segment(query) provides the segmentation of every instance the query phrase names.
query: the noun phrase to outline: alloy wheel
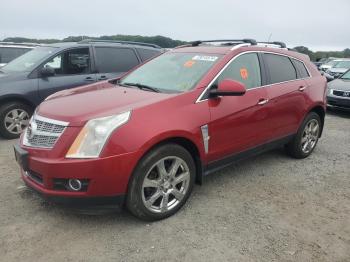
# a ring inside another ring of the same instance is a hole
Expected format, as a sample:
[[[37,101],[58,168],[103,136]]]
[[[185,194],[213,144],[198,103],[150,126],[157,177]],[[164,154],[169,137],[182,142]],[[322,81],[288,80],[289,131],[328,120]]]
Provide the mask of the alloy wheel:
[[[311,119],[306,125],[303,132],[301,140],[301,148],[303,152],[303,153],[308,154],[313,150],[318,140],[320,129],[320,127],[318,121],[315,119]]]
[[[4,124],[6,129],[9,133],[17,135],[21,134],[24,129],[28,126],[30,117],[28,113],[25,110],[21,109],[13,109],[7,113],[4,119]]]
[[[144,179],[142,186],[142,198],[144,206],[150,211],[156,213],[164,213],[174,208],[180,204],[188,191],[190,183],[190,172],[188,166],[184,160],[175,156],[170,156],[161,159],[151,167]]]

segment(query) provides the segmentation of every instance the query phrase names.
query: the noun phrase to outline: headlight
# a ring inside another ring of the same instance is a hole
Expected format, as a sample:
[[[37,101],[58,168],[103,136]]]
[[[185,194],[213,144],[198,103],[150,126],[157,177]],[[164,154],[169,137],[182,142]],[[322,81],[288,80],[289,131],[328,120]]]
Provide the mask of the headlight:
[[[331,88],[327,88],[327,95],[332,95],[332,89]]]
[[[77,137],[66,155],[66,158],[98,158],[107,140],[113,131],[124,124],[129,120],[132,111],[128,111],[117,115],[95,119],[88,121]]]

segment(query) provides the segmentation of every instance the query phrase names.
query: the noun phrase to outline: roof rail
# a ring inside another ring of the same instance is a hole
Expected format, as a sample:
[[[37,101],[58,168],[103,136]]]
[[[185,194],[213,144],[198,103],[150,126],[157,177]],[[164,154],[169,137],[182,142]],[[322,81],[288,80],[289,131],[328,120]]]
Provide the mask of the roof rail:
[[[11,45],[26,46],[38,46],[42,45],[38,43],[28,43],[24,42],[20,43],[12,42],[1,42],[0,40],[0,45]]]
[[[78,42],[79,43],[116,43],[123,44],[136,45],[150,47],[157,48],[161,48],[161,47],[155,44],[140,42],[127,41],[115,40],[103,40],[85,39]]]
[[[256,40],[252,39],[227,39],[223,40],[201,40],[195,41],[190,43],[191,46],[199,46],[200,44],[207,43],[227,43],[222,45],[231,45],[235,44],[246,43],[252,45],[257,45],[257,44]]]
[[[280,46],[280,48],[287,48],[286,44],[283,42],[277,41],[273,41],[275,42],[258,42],[258,44],[267,45],[265,46],[271,45]]]

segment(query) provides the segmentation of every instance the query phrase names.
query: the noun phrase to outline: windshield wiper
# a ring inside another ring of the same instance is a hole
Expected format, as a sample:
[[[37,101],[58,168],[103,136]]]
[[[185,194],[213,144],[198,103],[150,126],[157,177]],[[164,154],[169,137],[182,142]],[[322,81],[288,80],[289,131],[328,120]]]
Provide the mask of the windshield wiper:
[[[140,89],[145,89],[150,90],[154,92],[158,92],[159,94],[160,90],[159,89],[146,85],[138,83],[130,83],[126,82],[128,83],[120,83],[121,85],[130,86],[134,86],[139,88]]]

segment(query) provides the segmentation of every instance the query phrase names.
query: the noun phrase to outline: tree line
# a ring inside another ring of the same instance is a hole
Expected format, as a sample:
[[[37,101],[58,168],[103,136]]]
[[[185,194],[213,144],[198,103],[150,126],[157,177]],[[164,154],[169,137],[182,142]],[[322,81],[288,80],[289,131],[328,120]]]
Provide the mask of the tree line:
[[[113,35],[109,36],[92,37],[88,36],[70,36],[61,40],[59,39],[36,39],[20,37],[11,37],[3,39],[2,41],[19,43],[23,42],[38,43],[43,43],[48,44],[60,42],[77,42],[85,39],[102,40],[130,41],[137,42],[142,42],[147,43],[156,44],[164,48],[172,48],[186,43],[185,41],[175,40],[168,37],[160,36],[151,36],[129,35]]]
[[[164,48],[171,48],[188,43],[189,42],[184,41],[171,39],[171,38],[158,35],[159,36],[151,36],[129,35],[125,35],[117,34],[119,35],[102,36],[98,37],[82,36],[70,36],[66,38],[62,39],[35,39],[20,37],[10,37],[3,40],[4,41],[20,43],[20,42],[43,43],[47,44],[61,42],[76,42],[80,41],[84,39],[103,40],[131,41],[136,42],[143,42],[147,43],[156,44]],[[350,48],[347,48],[342,51],[320,51],[314,52],[307,47],[303,46],[298,46],[293,48],[295,50],[301,53],[308,55],[312,61],[317,61],[323,58],[333,57],[346,58],[350,58]]]
[[[308,55],[312,61],[318,61],[323,58],[333,57],[342,58],[350,58],[350,48],[347,48],[342,51],[318,51],[314,52],[304,46],[298,46],[294,48],[297,51],[304,54]]]

